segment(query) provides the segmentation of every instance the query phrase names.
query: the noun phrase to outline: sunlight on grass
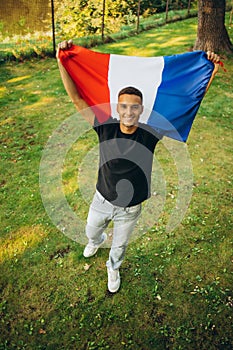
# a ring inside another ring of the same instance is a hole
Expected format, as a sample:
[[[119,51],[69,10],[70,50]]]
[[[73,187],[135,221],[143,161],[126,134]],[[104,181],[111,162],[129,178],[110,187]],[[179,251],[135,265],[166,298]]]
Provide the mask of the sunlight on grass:
[[[31,78],[31,75],[25,75],[27,76],[22,76],[13,78],[7,81],[7,83],[13,83],[21,81],[27,79]]]
[[[63,181],[63,188],[65,195],[73,194],[76,190],[77,192],[78,186],[77,180],[74,176],[72,179],[64,180]]]
[[[183,36],[180,36],[176,38],[171,38],[171,39],[167,41],[162,44],[161,42],[160,47],[165,47],[170,46],[179,45],[186,42],[187,41],[187,37]]]
[[[3,98],[7,92],[7,88],[5,87],[0,87],[0,98]]]
[[[13,119],[14,118],[10,117],[5,119],[1,121],[0,122],[0,126],[3,126],[7,124],[12,124],[13,120]]]
[[[233,93],[231,92],[227,92],[226,90],[225,95],[229,98],[233,98]]]
[[[42,98],[38,101],[32,104],[28,105],[27,105],[23,108],[27,110],[29,109],[33,109],[40,108],[44,106],[48,107],[48,104],[51,104],[56,101],[56,98],[50,97],[40,97]]]
[[[218,258],[217,263],[218,261],[218,267],[220,267],[221,266],[223,270],[230,262],[233,263],[233,253],[231,249],[228,248],[231,247],[232,243],[232,237],[226,237],[219,245],[218,254]]]
[[[113,43],[103,46],[99,46],[93,50],[95,50],[117,54],[135,56],[142,56],[146,57],[151,56],[157,56],[175,54],[184,52],[191,47],[195,40],[196,31],[197,25],[189,22],[194,20],[193,19],[182,22],[180,22],[178,26],[177,23],[154,29],[149,30],[148,32],[142,33],[132,38],[128,38],[123,43],[122,41]]]
[[[17,256],[22,255],[25,251],[27,249],[34,246],[37,243],[41,241],[45,238],[46,234],[43,228],[39,225],[33,227],[29,226],[24,227],[20,228],[17,232],[13,233],[6,238],[0,238],[1,251],[0,252],[0,263],[2,263],[6,260],[14,258]]]

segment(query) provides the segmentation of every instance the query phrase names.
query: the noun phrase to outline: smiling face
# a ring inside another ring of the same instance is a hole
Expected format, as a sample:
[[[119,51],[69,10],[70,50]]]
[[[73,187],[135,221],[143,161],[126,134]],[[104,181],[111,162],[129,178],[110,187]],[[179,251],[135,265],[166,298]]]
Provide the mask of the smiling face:
[[[118,97],[117,111],[119,115],[120,121],[120,127],[122,132],[125,133],[132,133],[137,129],[138,125],[138,121],[143,111],[142,101],[140,97],[136,95],[130,94],[123,94]]]

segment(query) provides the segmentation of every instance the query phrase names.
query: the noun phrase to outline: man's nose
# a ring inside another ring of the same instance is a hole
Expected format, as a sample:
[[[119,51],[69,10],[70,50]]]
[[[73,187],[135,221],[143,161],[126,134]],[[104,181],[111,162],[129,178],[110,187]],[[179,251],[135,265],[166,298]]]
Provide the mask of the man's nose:
[[[127,106],[126,113],[127,116],[131,116],[132,114],[132,107],[131,106]]]

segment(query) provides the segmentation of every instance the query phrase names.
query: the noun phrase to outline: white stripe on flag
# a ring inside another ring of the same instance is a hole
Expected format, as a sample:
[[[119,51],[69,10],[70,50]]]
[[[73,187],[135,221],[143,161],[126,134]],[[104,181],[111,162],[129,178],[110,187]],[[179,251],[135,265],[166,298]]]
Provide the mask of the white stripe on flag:
[[[141,57],[118,55],[110,54],[108,77],[108,82],[110,93],[110,103],[113,103],[112,117],[118,118],[118,115],[115,109],[118,93],[123,87],[132,86],[138,88],[143,94],[143,98],[144,112],[140,119],[141,122],[146,123],[152,110],[156,96],[158,87],[161,83],[164,65],[164,61],[163,57]]]

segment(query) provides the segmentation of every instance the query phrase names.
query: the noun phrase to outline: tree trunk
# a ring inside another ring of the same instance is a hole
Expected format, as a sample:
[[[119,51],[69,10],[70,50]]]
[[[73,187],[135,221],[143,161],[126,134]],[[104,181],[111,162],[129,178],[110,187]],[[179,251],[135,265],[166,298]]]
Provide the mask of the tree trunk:
[[[188,17],[190,15],[191,1],[192,0],[189,0],[188,3]]]
[[[165,23],[167,23],[168,17],[169,4],[169,0],[167,0],[166,3],[166,12],[165,19]]]
[[[102,15],[102,19],[101,32],[102,42],[104,42],[104,38],[105,22],[105,0],[103,0]]]
[[[197,37],[196,42],[194,46],[194,50],[213,51],[219,53],[233,53],[233,47],[230,41],[225,25],[225,0],[198,0],[198,26]]]
[[[137,15],[137,33],[139,33],[139,29],[140,19],[140,0],[138,0],[138,4]]]

